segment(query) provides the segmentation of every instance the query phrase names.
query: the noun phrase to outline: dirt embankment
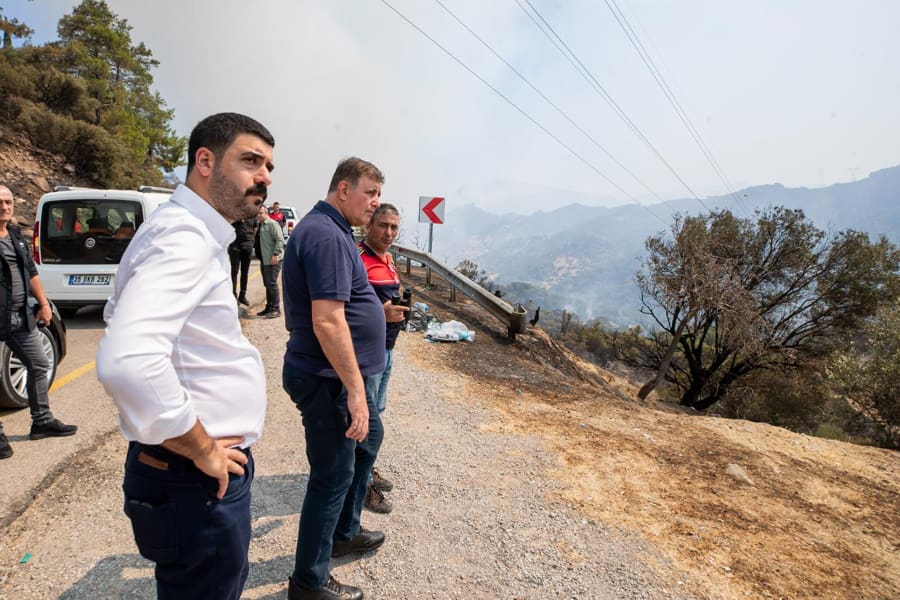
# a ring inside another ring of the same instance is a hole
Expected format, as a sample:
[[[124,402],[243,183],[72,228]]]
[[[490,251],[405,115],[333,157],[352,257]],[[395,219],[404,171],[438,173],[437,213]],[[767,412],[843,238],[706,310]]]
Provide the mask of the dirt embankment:
[[[0,184],[7,186],[12,190],[16,200],[16,209],[15,214],[21,225],[29,225],[33,223],[35,207],[42,194],[52,191],[55,185],[66,185],[89,186],[90,182],[78,177],[73,166],[66,163],[64,158],[34,147],[24,135],[0,123]]]
[[[607,372],[584,363],[537,328],[509,343],[503,325],[466,300],[450,305],[446,285],[438,279],[430,291],[413,272],[416,300],[424,300],[441,319],[457,318],[478,332],[474,343],[434,344],[428,359],[449,365],[506,417],[496,427],[541,436],[554,450],[558,467],[553,476],[564,483],[562,497],[590,517],[640,534],[670,557],[677,566],[692,574],[696,593],[709,598],[765,597],[778,598],[896,598],[900,593],[900,457],[894,452],[805,436],[764,424],[706,417],[655,401],[638,402],[635,387]]]

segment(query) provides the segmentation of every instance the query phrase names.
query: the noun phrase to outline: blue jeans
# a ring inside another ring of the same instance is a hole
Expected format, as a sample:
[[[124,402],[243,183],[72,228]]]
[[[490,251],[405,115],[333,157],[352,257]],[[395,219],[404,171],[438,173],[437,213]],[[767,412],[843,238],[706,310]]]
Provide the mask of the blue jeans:
[[[131,520],[136,543],[142,556],[156,563],[155,572],[158,598],[175,600],[214,599],[239,599],[249,572],[248,551],[251,533],[250,493],[254,470],[253,457],[247,449],[248,462],[243,476],[232,474],[225,496],[219,501],[215,496],[219,482],[198,470],[193,462],[160,446],[147,446],[131,441],[127,454],[124,486],[125,512]]]
[[[366,379],[367,395],[371,395],[375,400],[375,404],[379,414],[383,413],[386,408],[387,394],[387,388],[392,369],[393,357],[393,349],[389,349],[385,351],[385,367],[383,372],[372,376]]]
[[[10,321],[5,342],[16,357],[24,364],[27,374],[26,391],[33,424],[42,424],[52,420],[53,416],[50,411],[48,392],[48,375],[50,363],[43,349],[40,334],[36,329],[28,332],[26,317],[20,310],[10,314]]]
[[[297,585],[310,590],[319,590],[327,583],[333,542],[352,540],[360,531],[360,515],[365,497],[369,474],[374,463],[383,438],[383,428],[372,397],[367,393],[367,401],[369,412],[369,434],[362,444],[344,436],[350,422],[346,390],[339,379],[320,377],[305,373],[286,363],[283,369],[283,387],[301,411],[306,443],[306,452],[310,470],[306,493],[302,506],[294,570],[291,577]]]

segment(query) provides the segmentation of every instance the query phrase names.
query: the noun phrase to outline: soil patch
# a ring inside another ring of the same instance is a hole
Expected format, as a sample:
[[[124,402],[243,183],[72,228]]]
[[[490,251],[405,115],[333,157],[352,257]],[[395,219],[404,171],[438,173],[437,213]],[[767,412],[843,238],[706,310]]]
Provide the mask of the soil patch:
[[[415,270],[403,280],[414,285],[415,300],[424,301],[441,320],[458,319],[477,332],[475,342],[427,345],[422,361],[438,361],[460,374],[472,395],[487,400],[500,416],[494,428],[536,435],[550,444],[558,467],[547,475],[564,484],[556,494],[589,517],[641,534],[669,557],[675,565],[693,575],[691,584],[697,594],[712,598],[755,597],[823,597],[896,598],[900,588],[900,456],[895,452],[805,436],[765,424],[707,417],[665,403],[637,400],[635,385],[583,361],[536,327],[510,342],[503,324],[458,293],[459,302],[449,303],[449,286],[438,278],[425,290],[423,275]]]

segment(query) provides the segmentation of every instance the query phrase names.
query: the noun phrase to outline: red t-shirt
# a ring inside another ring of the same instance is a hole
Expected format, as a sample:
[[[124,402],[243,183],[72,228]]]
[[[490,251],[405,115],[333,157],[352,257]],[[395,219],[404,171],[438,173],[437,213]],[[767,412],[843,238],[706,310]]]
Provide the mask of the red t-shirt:
[[[392,296],[399,293],[400,287],[400,278],[391,254],[386,252],[383,258],[378,256],[364,241],[359,241],[357,247],[360,257],[366,269],[368,279],[382,304],[391,300]],[[403,326],[403,322],[387,323],[386,340],[386,349],[392,349],[399,333]]]

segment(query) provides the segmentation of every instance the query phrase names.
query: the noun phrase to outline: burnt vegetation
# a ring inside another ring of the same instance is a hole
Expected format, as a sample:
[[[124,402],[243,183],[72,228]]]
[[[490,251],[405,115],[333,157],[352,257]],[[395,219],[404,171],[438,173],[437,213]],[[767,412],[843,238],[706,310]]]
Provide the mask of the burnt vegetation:
[[[829,232],[818,229],[801,211],[774,207],[742,220],[725,209],[695,216],[676,216],[669,230],[647,238],[645,259],[635,278],[642,297],[641,311],[652,326],[619,330],[599,319],[584,322],[568,310],[543,310],[540,327],[581,355],[606,368],[619,371],[641,388],[641,399],[654,390],[660,398],[706,414],[770,423],[803,433],[900,449],[900,302],[900,250],[883,237],[872,241],[866,233],[851,230]],[[489,277],[470,260],[457,267],[490,290]]]

